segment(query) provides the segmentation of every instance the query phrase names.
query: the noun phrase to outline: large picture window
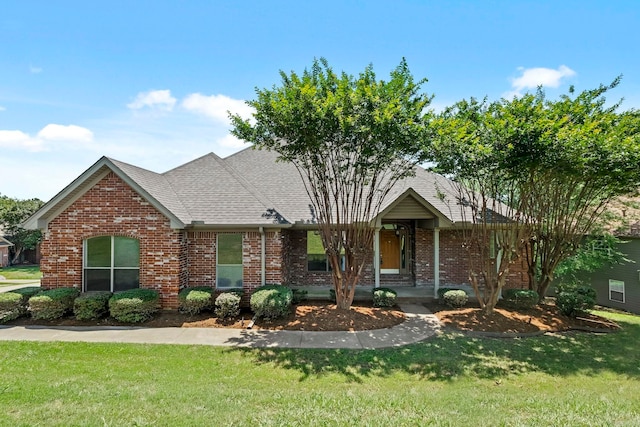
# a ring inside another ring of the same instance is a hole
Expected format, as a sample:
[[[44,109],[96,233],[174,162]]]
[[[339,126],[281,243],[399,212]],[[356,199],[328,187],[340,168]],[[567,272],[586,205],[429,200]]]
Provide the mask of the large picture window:
[[[318,231],[313,231],[309,230],[307,233],[307,270],[310,271],[325,271],[323,272],[331,271],[331,266],[329,262],[320,236]],[[345,259],[344,258],[344,249],[340,260],[341,264],[341,269],[344,270]]]
[[[243,235],[239,233],[225,233],[217,235],[217,259],[216,276],[217,282],[216,284],[218,288],[243,288],[243,267],[242,263],[243,253]]]
[[[108,291],[115,292],[139,287],[139,262],[140,254],[139,243],[137,239],[118,236],[102,236],[84,240],[84,291]]]

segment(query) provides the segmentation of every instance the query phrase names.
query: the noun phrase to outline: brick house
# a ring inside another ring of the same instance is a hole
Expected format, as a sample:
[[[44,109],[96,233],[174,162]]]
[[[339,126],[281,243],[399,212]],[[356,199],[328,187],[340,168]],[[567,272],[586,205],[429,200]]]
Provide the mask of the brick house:
[[[185,286],[210,285],[220,289],[242,286],[247,294],[263,283],[279,283],[292,286],[330,286],[331,278],[303,183],[294,166],[276,160],[276,153],[247,149],[223,159],[212,153],[161,174],[104,157],[99,160],[46,204],[24,224],[26,228],[40,228],[45,233],[41,249],[42,287],[47,288],[74,286],[85,290],[121,290],[138,287],[156,289],[160,292],[163,308],[176,308],[178,291]],[[425,288],[425,295],[433,295],[441,286],[464,285],[467,281],[467,254],[462,245],[462,214],[458,205],[452,207],[439,195],[451,189],[451,182],[440,176],[417,167],[416,175],[400,182],[389,196],[381,212],[372,222],[376,229],[374,255],[360,282],[360,286],[413,286]],[[526,268],[516,265],[509,280],[516,286],[526,281]]]
[[[9,248],[14,245],[13,244],[5,238],[0,235],[0,268],[9,266]]]

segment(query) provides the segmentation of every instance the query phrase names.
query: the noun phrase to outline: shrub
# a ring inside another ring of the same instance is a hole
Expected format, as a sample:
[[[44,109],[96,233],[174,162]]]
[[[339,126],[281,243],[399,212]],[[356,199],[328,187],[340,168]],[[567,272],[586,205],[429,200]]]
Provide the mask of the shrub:
[[[268,319],[282,317],[286,316],[289,312],[292,302],[293,294],[290,288],[280,285],[266,285],[256,289],[252,295],[250,301],[251,308],[257,317]]]
[[[149,289],[133,289],[115,293],[109,300],[109,305],[110,315],[115,319],[122,322],[131,323],[136,323],[143,322],[150,319],[158,310],[159,306],[159,295],[158,291]]]
[[[222,292],[215,300],[215,313],[218,318],[222,319],[234,317],[238,316],[240,312],[240,306],[241,296],[236,292]]]
[[[22,296],[16,293],[10,292],[0,293],[0,323],[6,322],[17,318],[25,314],[26,314],[27,310],[22,301]]]
[[[468,297],[465,291],[461,290],[449,290],[443,294],[444,303],[450,307],[455,308],[459,308],[464,306],[468,302]]]
[[[212,308],[214,289],[209,286],[201,286],[197,287],[188,287],[181,290],[178,295],[179,303],[179,311],[191,315],[199,314],[201,311]]]
[[[60,288],[42,291],[28,299],[29,310],[34,319],[50,320],[59,318],[72,311],[74,305],[74,301],[78,296],[80,292],[77,288],[68,287],[66,288]]]
[[[506,289],[503,293],[503,303],[507,306],[516,309],[529,309],[534,307],[538,304],[539,300],[539,296],[537,292],[533,290],[525,289]]]
[[[447,287],[443,287],[438,289],[437,294],[438,300],[443,301],[443,297],[446,292],[454,290],[460,290],[456,288]]]
[[[307,290],[299,289],[292,289],[292,303],[294,304],[298,304],[303,301],[307,301],[308,292]]]
[[[8,292],[0,293],[0,323],[12,320],[25,315],[28,313],[28,302],[29,298],[43,290],[39,287],[24,287],[26,288],[21,288]]]
[[[108,302],[112,294],[108,291],[91,291],[82,294],[75,299],[73,309],[76,319],[81,320],[87,320],[96,319],[105,316],[108,312]]]
[[[396,305],[397,295],[397,291],[387,288],[381,287],[379,288],[374,288],[372,292],[373,294],[373,303],[374,307],[392,307]]]
[[[330,299],[333,303],[336,303],[336,294],[335,289],[331,288],[329,291]]]
[[[592,288],[590,286],[577,284],[562,284],[557,286],[556,291],[556,304],[560,311],[564,314],[571,317],[577,317],[578,315],[585,314],[594,307],[596,300],[596,291]]]

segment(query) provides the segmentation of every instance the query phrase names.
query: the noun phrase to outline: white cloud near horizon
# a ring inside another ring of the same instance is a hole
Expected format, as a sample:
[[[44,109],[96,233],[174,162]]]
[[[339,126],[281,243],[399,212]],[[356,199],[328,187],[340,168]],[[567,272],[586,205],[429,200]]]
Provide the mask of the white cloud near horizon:
[[[171,94],[170,90],[153,90],[146,92],[140,92],[131,103],[127,104],[128,109],[139,110],[147,107],[151,109],[165,111],[172,111],[177,101]]]
[[[193,112],[212,118],[217,121],[222,123],[229,124],[228,111],[233,114],[237,114],[246,119],[252,117],[253,109],[246,104],[244,100],[237,100],[221,94],[208,96],[198,93],[194,93],[187,96],[182,102],[182,107],[188,111]]]
[[[48,151],[55,148],[68,148],[69,144],[76,145],[80,143],[84,144],[93,142],[93,134],[89,129],[74,125],[70,125],[48,124],[38,132],[36,136],[34,137],[20,130],[0,130],[0,147],[17,151],[39,152],[44,151]]]
[[[37,137],[45,140],[56,141],[85,142],[91,142],[93,139],[93,132],[86,128],[74,125],[69,125],[67,126],[55,124],[48,124],[43,129],[38,132]]]
[[[519,77],[511,79],[512,91],[506,93],[503,97],[510,98],[514,96],[520,96],[524,90],[537,88],[539,86],[554,88],[558,87],[563,83],[564,79],[572,77],[578,73],[563,64],[556,69],[540,67],[526,69],[522,67],[517,68],[522,73]]]

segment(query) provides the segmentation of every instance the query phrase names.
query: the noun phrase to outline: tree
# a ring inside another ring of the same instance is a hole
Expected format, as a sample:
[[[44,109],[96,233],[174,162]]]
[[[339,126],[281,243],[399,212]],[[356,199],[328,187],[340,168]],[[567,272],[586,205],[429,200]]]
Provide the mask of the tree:
[[[445,112],[438,121],[439,137],[434,147],[439,169],[460,182],[467,182],[470,190],[477,191],[510,206],[510,217],[522,232],[514,236],[525,238],[526,249],[520,252],[526,255],[530,286],[543,298],[553,279],[555,270],[560,263],[575,253],[586,235],[590,234],[608,202],[613,198],[636,190],[640,185],[640,114],[634,110],[618,113],[619,103],[606,108],[604,94],[619,84],[619,77],[609,85],[585,91],[574,97],[574,88],[555,101],[547,100],[543,90],[510,100],[503,99],[489,104],[463,101]],[[463,161],[457,159],[462,154]]]
[[[256,89],[257,98],[246,103],[254,108],[253,121],[231,116],[234,136],[253,143],[254,147],[276,151],[280,160],[293,163],[300,174],[310,198],[330,267],[338,308],[347,309],[351,306],[357,284],[365,264],[372,256],[375,230],[371,223],[389,192],[398,181],[414,173],[414,166],[420,159],[419,143],[427,139],[429,114],[425,110],[432,98],[419,92],[421,85],[427,80],[414,81],[405,60],[391,73],[389,81],[378,81],[372,67],[368,67],[355,78],[345,73],[336,74],[324,59],[314,61],[310,70],[305,70],[302,75],[280,72],[281,84],[270,89]]]
[[[41,240],[42,236],[40,230],[26,230],[20,225],[44,204],[42,201],[36,198],[23,200],[10,198],[6,196],[0,196],[0,227],[6,235],[8,240],[13,243],[11,264],[17,263],[22,253],[25,249],[35,249],[37,245]]]
[[[445,200],[455,208],[460,209],[464,224],[462,232],[468,261],[469,281],[484,313],[491,313],[498,301],[512,265],[521,257],[530,233],[528,220],[519,203],[519,181],[512,179],[512,172],[503,166],[511,148],[504,133],[503,104],[472,100],[464,100],[448,108],[434,120],[433,125],[436,130],[432,155],[437,165],[434,170],[452,177],[455,200]],[[442,198],[448,192],[442,191]]]

